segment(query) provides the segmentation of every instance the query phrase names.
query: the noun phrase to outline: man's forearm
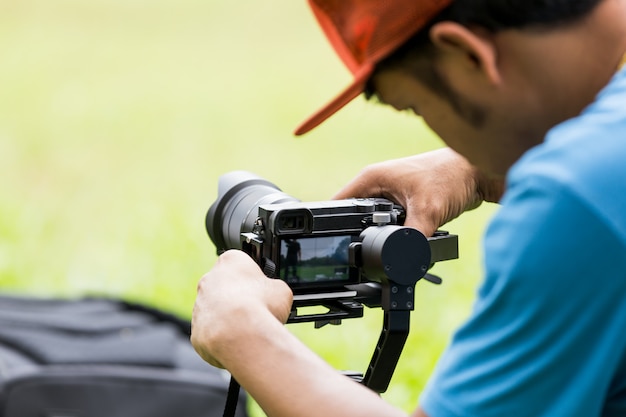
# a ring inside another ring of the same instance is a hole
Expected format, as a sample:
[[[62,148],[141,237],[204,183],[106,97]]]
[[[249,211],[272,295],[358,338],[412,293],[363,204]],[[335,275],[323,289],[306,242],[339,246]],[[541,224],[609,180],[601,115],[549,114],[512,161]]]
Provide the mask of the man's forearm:
[[[361,385],[340,374],[306,347],[275,319],[270,318],[266,320],[259,320],[260,327],[244,326],[243,333],[237,335],[238,341],[222,351],[220,361],[271,417],[344,416],[406,416],[403,412],[383,401],[378,395]]]

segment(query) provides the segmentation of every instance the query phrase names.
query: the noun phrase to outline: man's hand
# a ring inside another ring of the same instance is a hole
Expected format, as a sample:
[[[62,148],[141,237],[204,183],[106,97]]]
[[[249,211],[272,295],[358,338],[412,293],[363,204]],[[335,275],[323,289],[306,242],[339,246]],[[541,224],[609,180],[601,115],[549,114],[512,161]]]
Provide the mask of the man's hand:
[[[191,341],[195,349],[205,360],[214,365],[226,367],[241,385],[258,403],[268,415],[275,417],[289,417],[346,416],[407,417],[404,413],[384,402],[377,394],[338,372],[305,346],[283,326],[289,315],[292,303],[292,293],[287,284],[280,280],[267,278],[249,256],[242,252],[232,250],[221,255],[214,268],[202,278],[198,286],[198,294],[193,312]]]
[[[191,342],[201,357],[212,365],[222,367],[220,356],[226,350],[235,348],[245,336],[248,327],[257,325],[263,320],[275,320],[285,324],[289,316],[293,297],[290,289],[284,281],[267,278],[250,257],[241,251],[231,250],[221,255],[213,269],[202,277],[198,285],[198,293],[193,311]]]
[[[447,147],[438,150],[410,157],[378,163],[367,167],[333,198],[338,199],[361,197],[384,197],[401,205],[408,211],[405,225],[418,229],[427,236],[431,236],[440,226],[457,217],[465,211],[476,208],[484,201],[496,202],[500,199],[504,187],[503,178],[491,178],[481,173],[464,158]]]

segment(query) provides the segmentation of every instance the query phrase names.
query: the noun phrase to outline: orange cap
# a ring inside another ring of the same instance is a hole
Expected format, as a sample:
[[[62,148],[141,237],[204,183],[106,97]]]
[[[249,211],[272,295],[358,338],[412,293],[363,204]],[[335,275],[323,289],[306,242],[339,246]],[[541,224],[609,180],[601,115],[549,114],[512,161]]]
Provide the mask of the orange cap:
[[[295,135],[302,135],[317,126],[360,94],[375,68],[376,64],[389,55],[423,27],[439,12],[454,0],[309,0],[310,5],[322,29],[337,53],[354,77],[353,82],[328,104],[301,124],[295,131]]]

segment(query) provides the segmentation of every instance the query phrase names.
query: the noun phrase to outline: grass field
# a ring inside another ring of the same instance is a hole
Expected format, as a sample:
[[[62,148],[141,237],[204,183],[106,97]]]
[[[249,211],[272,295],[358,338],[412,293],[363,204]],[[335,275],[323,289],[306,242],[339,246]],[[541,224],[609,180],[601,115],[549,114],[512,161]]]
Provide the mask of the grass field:
[[[198,279],[215,261],[214,249],[204,230],[204,214],[216,195],[217,176],[233,169],[246,169],[272,180],[292,195],[304,200],[326,200],[366,164],[443,146],[418,119],[360,99],[304,138],[295,139],[291,133],[299,122],[343,87],[349,77],[317,29],[304,1],[285,0],[269,3],[255,1],[143,0],[22,0],[0,2],[0,169],[0,288],[5,292],[71,296],[105,294],[150,303],[189,317]],[[460,237],[461,260],[438,264],[434,271],[445,279],[442,287],[419,282],[411,335],[385,398],[408,412],[416,405],[418,394],[452,331],[468,312],[481,272],[480,234],[494,207],[485,205],[446,226]],[[382,325],[380,311],[368,311],[365,318],[317,330],[304,324],[290,327],[302,340],[338,369],[365,370]]]

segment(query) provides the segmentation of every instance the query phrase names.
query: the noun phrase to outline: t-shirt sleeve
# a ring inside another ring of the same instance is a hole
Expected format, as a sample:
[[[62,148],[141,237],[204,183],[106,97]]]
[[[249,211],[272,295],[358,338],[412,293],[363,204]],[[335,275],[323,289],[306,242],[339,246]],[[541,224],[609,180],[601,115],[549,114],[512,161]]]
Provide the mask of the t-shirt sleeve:
[[[548,180],[531,180],[507,193],[506,200],[489,227],[485,239],[485,280],[480,288],[470,318],[455,334],[420,399],[421,406],[430,417],[543,416],[601,416],[606,399],[610,397],[615,370],[619,368],[625,348],[626,320],[625,247],[594,209],[578,199],[574,193]]]

